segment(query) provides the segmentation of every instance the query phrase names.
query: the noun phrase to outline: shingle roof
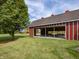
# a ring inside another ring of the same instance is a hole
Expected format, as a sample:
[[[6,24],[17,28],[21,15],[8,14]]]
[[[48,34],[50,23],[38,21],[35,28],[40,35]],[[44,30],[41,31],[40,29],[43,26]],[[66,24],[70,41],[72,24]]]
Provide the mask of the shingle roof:
[[[68,11],[62,14],[51,16],[47,18],[43,18],[32,22],[29,27],[32,27],[39,26],[52,24],[65,22],[74,21],[77,19],[79,19],[79,10],[76,10],[72,11]]]

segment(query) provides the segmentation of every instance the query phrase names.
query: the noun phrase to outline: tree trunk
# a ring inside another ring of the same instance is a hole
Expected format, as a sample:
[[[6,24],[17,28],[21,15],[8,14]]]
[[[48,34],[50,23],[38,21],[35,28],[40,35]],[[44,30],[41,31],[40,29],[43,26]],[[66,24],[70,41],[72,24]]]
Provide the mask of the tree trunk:
[[[11,35],[11,36],[13,40],[15,36],[14,35],[14,31],[8,33]]]
[[[12,32],[11,37],[12,35],[12,39],[14,39],[15,35],[14,37],[14,32]]]

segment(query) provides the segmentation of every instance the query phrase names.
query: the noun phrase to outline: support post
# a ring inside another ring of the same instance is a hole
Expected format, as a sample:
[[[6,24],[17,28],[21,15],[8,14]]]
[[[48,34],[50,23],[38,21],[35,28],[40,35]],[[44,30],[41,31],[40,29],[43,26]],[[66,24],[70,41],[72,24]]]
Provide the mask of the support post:
[[[34,28],[34,36],[36,36],[36,28]]]
[[[46,26],[45,28],[45,38],[46,36]]]
[[[53,28],[54,36],[55,38],[55,27]]]
[[[34,38],[34,27],[32,30],[33,33],[32,34]]]

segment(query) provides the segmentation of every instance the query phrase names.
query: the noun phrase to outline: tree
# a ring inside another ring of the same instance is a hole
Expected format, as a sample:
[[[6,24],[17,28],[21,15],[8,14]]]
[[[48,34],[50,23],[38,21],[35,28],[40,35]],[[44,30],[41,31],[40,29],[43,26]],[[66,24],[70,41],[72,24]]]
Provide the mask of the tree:
[[[3,0],[4,3],[0,4],[0,30],[3,30],[3,32],[8,33],[13,37],[11,38],[14,38],[14,34],[16,30],[20,30],[20,28],[23,28],[27,25],[25,24],[29,22],[28,11],[27,13],[28,9],[23,0],[5,0],[7,1]]]
[[[0,5],[1,5],[7,1],[8,0],[0,0]]]

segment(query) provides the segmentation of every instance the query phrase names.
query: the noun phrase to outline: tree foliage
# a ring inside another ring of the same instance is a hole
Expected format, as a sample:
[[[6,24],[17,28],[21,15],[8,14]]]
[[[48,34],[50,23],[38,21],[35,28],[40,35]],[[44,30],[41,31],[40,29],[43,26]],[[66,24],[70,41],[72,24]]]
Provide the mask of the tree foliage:
[[[0,0],[0,5],[4,4],[7,0]]]
[[[26,22],[27,24],[29,20],[28,16],[28,12],[26,11],[28,11],[27,7],[24,2],[24,0],[0,0],[0,2],[3,2],[1,3],[0,4],[0,30],[1,30],[6,33],[8,33],[13,37],[14,37],[14,33],[15,31],[21,29],[19,28],[24,28],[26,26]]]

